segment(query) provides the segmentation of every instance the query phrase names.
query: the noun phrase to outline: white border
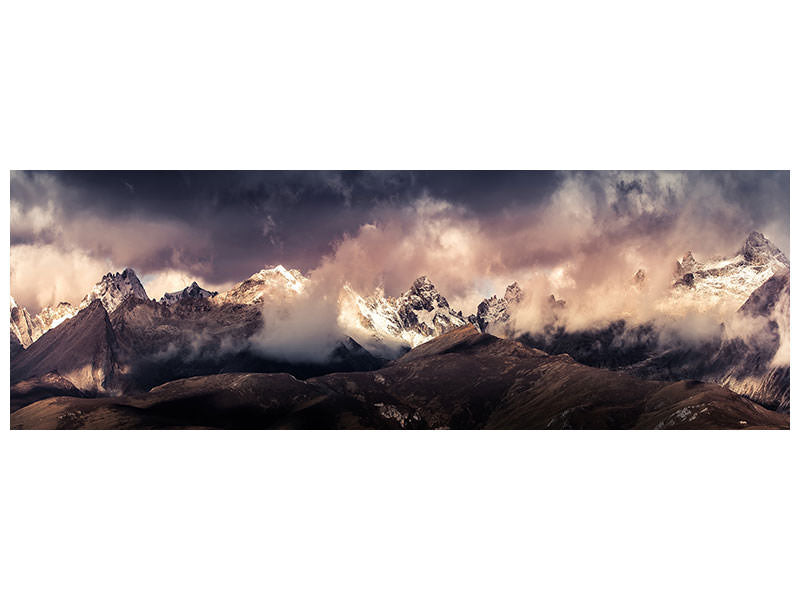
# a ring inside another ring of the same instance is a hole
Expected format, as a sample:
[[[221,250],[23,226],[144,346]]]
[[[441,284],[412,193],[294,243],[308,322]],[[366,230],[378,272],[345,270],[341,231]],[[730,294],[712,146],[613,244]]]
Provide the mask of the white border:
[[[399,434],[384,432],[8,432],[8,415],[2,414],[4,598],[426,597],[663,598],[782,598],[797,597],[797,433],[791,432],[561,432],[436,432]],[[145,2],[117,8],[102,2],[38,2],[4,6],[3,178],[10,169],[185,168],[189,169],[446,168],[789,169],[797,165],[797,20],[790,3],[676,2],[648,7],[636,2],[513,4],[409,2],[392,6],[365,2],[264,5]],[[8,232],[8,185],[4,187],[3,232]],[[10,280],[5,262],[2,293]]]

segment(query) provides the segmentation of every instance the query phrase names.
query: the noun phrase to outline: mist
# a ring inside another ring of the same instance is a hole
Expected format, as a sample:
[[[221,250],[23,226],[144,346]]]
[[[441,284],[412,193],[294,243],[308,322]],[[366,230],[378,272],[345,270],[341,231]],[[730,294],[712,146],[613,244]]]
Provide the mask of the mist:
[[[12,179],[11,289],[18,302],[34,310],[64,300],[77,303],[103,273],[133,266],[153,299],[197,281],[205,289],[222,292],[293,248],[288,268],[301,267],[310,282],[303,293],[286,301],[264,303],[264,329],[252,342],[259,351],[282,359],[323,360],[355,328],[342,317],[344,284],[364,296],[379,290],[393,297],[405,292],[417,277],[427,274],[455,310],[473,315],[479,302],[517,281],[525,294],[511,321],[515,334],[538,333],[555,323],[567,332],[598,328],[621,319],[633,327],[650,322],[690,343],[711,335],[739,309],[736,301],[701,307],[670,301],[676,261],[689,250],[701,261],[735,254],[750,231],[758,230],[788,252],[788,174],[784,172],[573,172],[549,174],[403,173],[303,174],[248,176],[231,183],[231,174],[160,176],[153,180],[136,174],[111,174],[98,183],[54,174],[13,174]],[[547,299],[551,294],[564,305],[555,313]]]

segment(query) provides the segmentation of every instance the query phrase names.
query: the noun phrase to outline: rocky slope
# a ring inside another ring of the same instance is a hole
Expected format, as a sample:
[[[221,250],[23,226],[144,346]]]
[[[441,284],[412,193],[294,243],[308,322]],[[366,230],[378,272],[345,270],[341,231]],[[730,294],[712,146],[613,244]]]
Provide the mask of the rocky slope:
[[[96,299],[74,317],[58,327],[47,332],[25,350],[14,357],[11,363],[11,383],[13,384],[55,372],[83,392],[101,392],[113,390],[118,372],[118,349],[115,336],[107,313],[101,301]]]
[[[482,334],[470,325],[444,334],[416,348],[386,367],[372,372],[336,373],[301,381],[286,374],[231,373],[178,380],[154,388],[147,393],[109,398],[57,397],[39,400],[11,414],[12,428],[182,428],[211,427],[238,428],[748,428],[788,428],[788,416],[769,411],[717,385],[690,381],[671,383],[638,380],[627,375],[583,366],[566,356],[551,356],[513,341]]]

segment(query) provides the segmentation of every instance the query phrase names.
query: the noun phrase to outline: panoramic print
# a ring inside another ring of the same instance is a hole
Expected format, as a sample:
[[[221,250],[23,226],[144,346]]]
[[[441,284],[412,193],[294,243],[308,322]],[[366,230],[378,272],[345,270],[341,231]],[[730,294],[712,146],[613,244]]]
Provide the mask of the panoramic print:
[[[10,422],[13,429],[781,429],[789,428],[789,171],[664,172],[412,171],[130,171],[12,171],[10,211]]]

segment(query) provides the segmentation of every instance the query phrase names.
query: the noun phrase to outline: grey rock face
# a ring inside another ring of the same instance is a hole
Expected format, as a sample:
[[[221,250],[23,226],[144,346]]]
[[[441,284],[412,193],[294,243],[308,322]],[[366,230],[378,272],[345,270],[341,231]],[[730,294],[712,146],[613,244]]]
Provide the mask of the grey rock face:
[[[10,331],[12,339],[15,339],[17,344],[24,348],[29,346],[33,342],[34,330],[34,325],[29,313],[23,306],[19,306],[14,302],[12,297],[12,303],[10,311]]]

